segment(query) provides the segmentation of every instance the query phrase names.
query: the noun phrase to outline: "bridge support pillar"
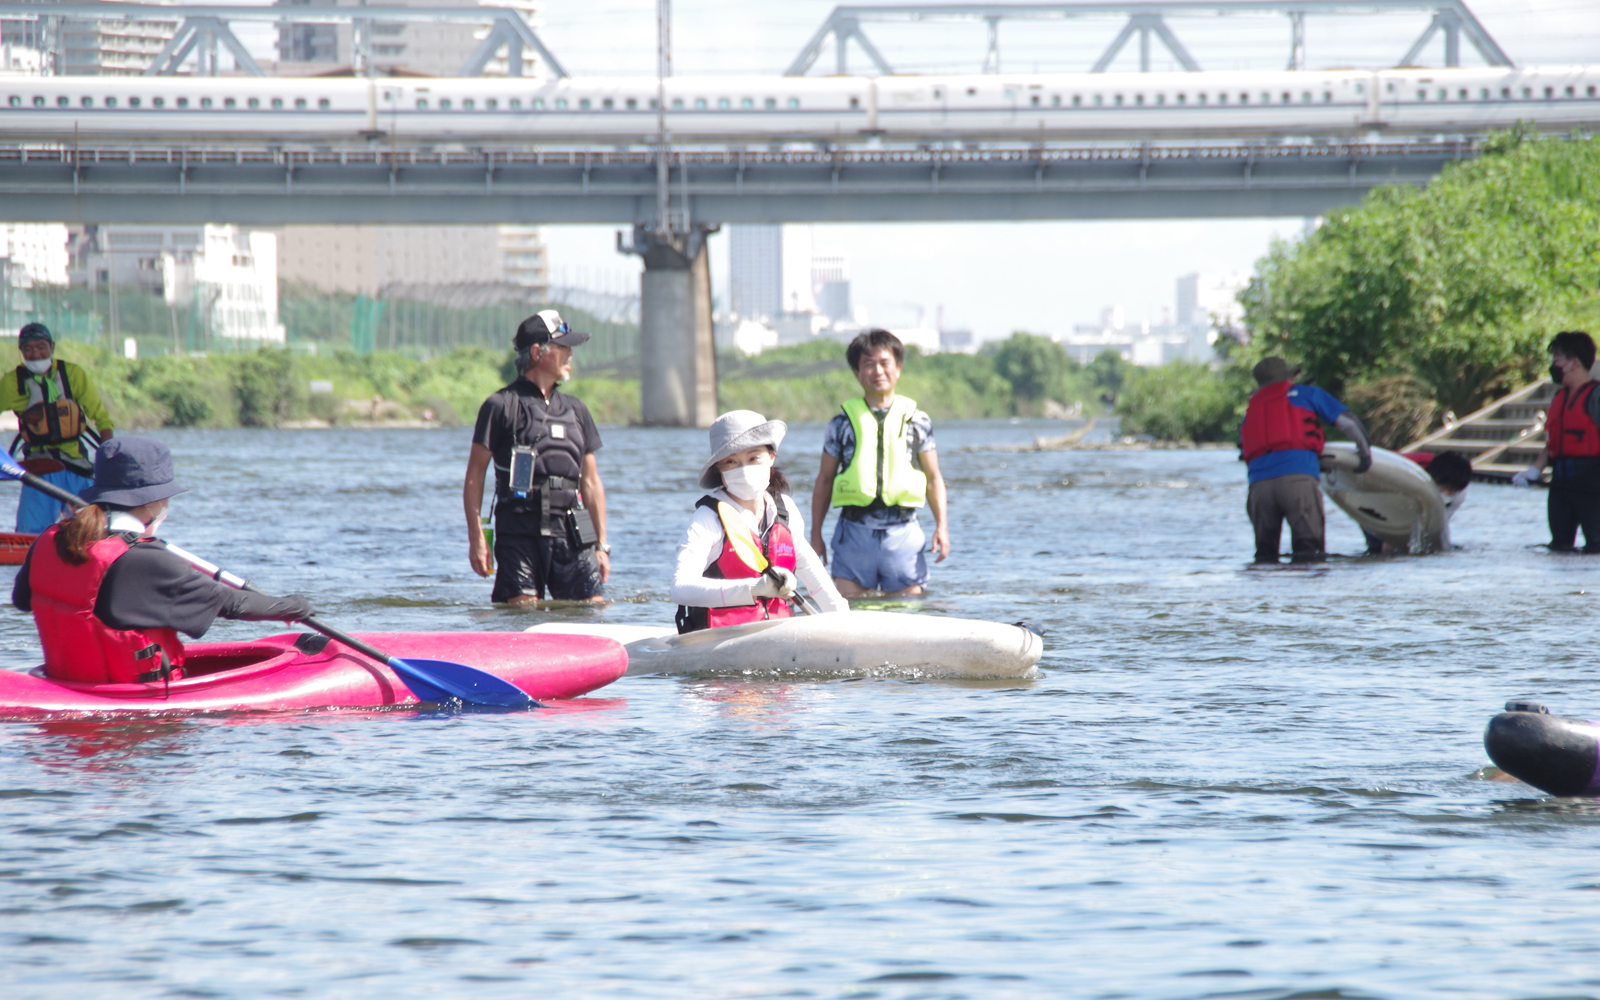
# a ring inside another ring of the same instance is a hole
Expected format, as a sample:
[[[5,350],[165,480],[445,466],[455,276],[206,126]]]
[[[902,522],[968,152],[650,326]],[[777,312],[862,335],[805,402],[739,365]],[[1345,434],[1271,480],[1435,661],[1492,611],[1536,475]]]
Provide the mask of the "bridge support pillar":
[[[641,279],[640,358],[642,423],[652,426],[707,427],[718,417],[718,406],[709,260],[706,237],[718,227],[697,225],[688,233],[663,236],[640,224],[634,230],[632,245],[624,245],[619,232],[618,251],[641,255],[645,266]]]

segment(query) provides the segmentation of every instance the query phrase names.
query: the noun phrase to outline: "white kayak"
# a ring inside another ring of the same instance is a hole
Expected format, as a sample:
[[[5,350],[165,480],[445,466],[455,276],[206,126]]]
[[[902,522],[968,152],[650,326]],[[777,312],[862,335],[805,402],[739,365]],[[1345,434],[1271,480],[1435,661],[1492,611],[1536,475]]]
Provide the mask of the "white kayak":
[[[1382,448],[1372,448],[1373,466],[1365,473],[1354,472],[1359,460],[1353,443],[1328,443],[1323,449],[1321,486],[1325,494],[1363,529],[1399,549],[1417,553],[1437,552],[1444,549],[1448,517],[1438,487],[1421,466],[1402,456]]]
[[[612,638],[624,645],[629,655],[628,675],[652,674],[707,675],[764,674],[835,676],[880,676],[975,679],[1032,677],[1044,646],[1038,634],[1019,626],[942,616],[871,611],[855,611],[772,620],[679,635],[673,627],[544,623],[526,631],[593,635]]]

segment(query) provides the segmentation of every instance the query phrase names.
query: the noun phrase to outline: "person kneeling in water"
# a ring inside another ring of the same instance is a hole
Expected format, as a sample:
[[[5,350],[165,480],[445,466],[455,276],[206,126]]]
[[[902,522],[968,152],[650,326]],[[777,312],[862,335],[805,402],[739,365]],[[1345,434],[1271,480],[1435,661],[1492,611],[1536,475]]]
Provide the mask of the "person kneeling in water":
[[[200,573],[169,550],[153,535],[168,514],[169,498],[187,489],[175,482],[168,447],[151,438],[123,437],[102,444],[95,457],[95,482],[81,494],[89,503],[70,520],[48,527],[34,543],[16,578],[11,602],[20,610],[33,612],[44,652],[47,677],[82,683],[154,683],[181,679],[184,654],[178,630],[199,639],[216,618],[298,621],[313,616],[313,609],[303,596],[277,597],[229,588]]]
[[[699,486],[714,491],[697,501],[694,515],[678,547],[671,598],[678,603],[677,624],[679,633],[793,616],[786,599],[796,597],[797,582],[803,582],[824,612],[847,611],[850,607],[834,585],[814,550],[807,544],[804,525],[798,507],[786,493],[788,482],[774,462],[787,425],[749,410],[735,410],[720,416],[710,428],[711,456],[702,468]]]

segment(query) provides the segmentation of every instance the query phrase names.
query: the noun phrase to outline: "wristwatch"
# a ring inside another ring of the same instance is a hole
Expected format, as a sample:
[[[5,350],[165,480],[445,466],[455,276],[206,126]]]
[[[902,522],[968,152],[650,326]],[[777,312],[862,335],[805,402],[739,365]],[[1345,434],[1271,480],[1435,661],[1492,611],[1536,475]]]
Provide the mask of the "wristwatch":
[[[611,546],[607,543],[598,543],[596,547],[598,551],[608,554],[611,552]]]

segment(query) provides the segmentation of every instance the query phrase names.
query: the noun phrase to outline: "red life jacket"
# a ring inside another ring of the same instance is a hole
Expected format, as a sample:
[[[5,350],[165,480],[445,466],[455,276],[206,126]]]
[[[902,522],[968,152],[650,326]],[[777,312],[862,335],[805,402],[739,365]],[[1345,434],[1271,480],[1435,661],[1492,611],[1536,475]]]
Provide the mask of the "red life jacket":
[[[1592,380],[1572,395],[1564,388],[1557,391],[1548,409],[1545,427],[1547,456],[1552,459],[1561,458],[1600,457],[1600,430],[1587,412],[1587,400],[1599,383]]]
[[[1283,380],[1260,388],[1251,396],[1241,429],[1241,444],[1244,458],[1247,462],[1272,452],[1291,450],[1308,450],[1320,456],[1326,439],[1319,419],[1314,411],[1294,404],[1286,396],[1295,384],[1289,380]]]
[[[707,507],[717,512],[724,530],[724,539],[721,554],[705,571],[706,576],[717,579],[749,579],[761,576],[765,569],[749,561],[758,554],[768,565],[792,571],[796,568],[795,542],[789,528],[787,506],[780,501],[777,505],[777,517],[759,540],[748,529],[741,513],[732,505],[708,495],[697,501],[696,508]],[[680,634],[710,628],[730,626],[771,619],[792,617],[793,613],[786,600],[779,598],[756,598],[753,605],[726,607],[678,607],[677,622]],[[729,536],[730,527],[743,535],[738,541]]]
[[[183,646],[174,629],[117,630],[107,625],[94,614],[100,586],[111,565],[130,549],[127,539],[115,534],[91,545],[87,563],[73,566],[61,558],[53,541],[60,526],[52,526],[40,535],[32,547],[29,562],[29,582],[32,593],[32,609],[44,651],[46,675],[54,679],[86,683],[145,683],[182,676],[175,671],[183,663]],[[170,678],[163,678],[164,669],[173,668]]]

